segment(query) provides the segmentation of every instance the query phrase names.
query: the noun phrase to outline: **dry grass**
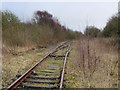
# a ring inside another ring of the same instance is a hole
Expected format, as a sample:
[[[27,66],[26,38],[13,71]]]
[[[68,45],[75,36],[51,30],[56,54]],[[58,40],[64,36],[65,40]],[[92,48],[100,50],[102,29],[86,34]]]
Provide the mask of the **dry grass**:
[[[68,82],[64,84],[68,87],[75,88],[112,88],[117,87],[118,83],[118,66],[117,68],[118,61],[118,57],[117,46],[111,43],[110,44],[110,39],[90,39],[85,38],[87,39],[82,39],[78,41],[74,41],[73,48],[73,49],[70,55],[67,66],[66,82]]]
[[[37,48],[34,50],[30,50],[29,52],[25,53],[25,50],[27,49],[21,48],[17,48],[15,53],[21,52],[24,54],[18,55],[20,54],[16,55],[12,55],[14,54],[4,52],[2,56],[2,60],[3,64],[2,67],[3,65],[2,70],[2,87],[5,88],[9,86],[7,85],[10,85],[13,81],[10,79],[15,79],[16,75],[18,74],[22,74],[26,71],[37,62],[46,55],[58,45],[52,45],[54,46],[49,46],[49,47],[45,49],[41,48],[37,49]]]

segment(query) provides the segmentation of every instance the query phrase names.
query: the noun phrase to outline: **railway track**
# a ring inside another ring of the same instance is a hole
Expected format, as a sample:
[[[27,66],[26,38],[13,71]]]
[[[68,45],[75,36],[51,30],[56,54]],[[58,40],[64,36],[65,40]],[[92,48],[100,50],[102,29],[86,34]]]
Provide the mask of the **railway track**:
[[[46,88],[63,88],[63,84],[65,68],[66,62],[68,55],[69,54],[71,49],[70,47],[70,43],[66,42],[65,42],[61,44],[57,47],[51,52],[43,58],[37,63],[33,66],[27,71],[22,75],[17,75],[18,79],[10,85],[7,89],[7,90],[11,90],[15,88],[35,89]]]

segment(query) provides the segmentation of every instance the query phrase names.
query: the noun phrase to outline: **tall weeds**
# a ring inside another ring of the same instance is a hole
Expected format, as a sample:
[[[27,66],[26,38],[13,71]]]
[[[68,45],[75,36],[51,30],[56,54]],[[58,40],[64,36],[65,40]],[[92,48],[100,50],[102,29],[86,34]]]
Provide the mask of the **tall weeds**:
[[[85,39],[85,37],[80,39],[77,45],[78,51],[78,55],[76,55],[80,57],[77,57],[80,69],[82,71],[83,75],[83,81],[87,81],[89,82],[88,84],[90,88],[94,87],[93,81],[94,82],[95,82],[94,79],[97,78],[99,79],[97,80],[101,81],[101,84],[101,85],[105,85],[102,87],[112,87],[112,83],[115,82],[115,83],[117,82],[112,80],[114,80],[113,77],[117,77],[118,74],[117,73],[118,59],[117,55],[114,54],[117,54],[117,43],[116,45],[112,43],[111,44],[111,40],[113,40],[113,38],[109,39],[111,38],[103,38],[105,39],[101,38],[90,38],[86,37]],[[93,77],[97,75],[98,75],[99,72],[100,76],[102,72],[103,76],[98,77]],[[105,81],[103,82],[107,84],[102,84],[103,80]],[[100,79],[101,77],[101,80],[99,80]],[[99,83],[100,85],[100,82],[97,83]],[[104,76],[104,80],[103,78]],[[96,73],[97,71],[97,74]]]
[[[98,62],[100,61],[100,57],[96,55],[96,51],[95,48],[96,50],[95,44],[95,40],[93,39],[87,38],[83,39],[84,38],[80,39],[78,46],[79,50],[79,54],[78,52],[79,56],[79,60],[81,69],[83,71],[84,77],[85,78],[87,78],[89,82],[91,82],[92,76],[94,73],[97,67]]]

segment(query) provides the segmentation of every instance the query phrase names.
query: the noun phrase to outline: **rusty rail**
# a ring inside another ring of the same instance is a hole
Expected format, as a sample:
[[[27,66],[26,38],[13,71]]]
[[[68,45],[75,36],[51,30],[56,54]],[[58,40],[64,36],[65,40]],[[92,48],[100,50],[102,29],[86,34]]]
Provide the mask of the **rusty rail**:
[[[67,58],[69,53],[70,53],[71,49],[69,49],[65,56],[64,64],[63,67],[61,76],[60,85],[60,90],[61,90],[63,85],[64,75],[66,63]]]
[[[7,90],[14,90],[12,89],[17,88],[18,84],[19,86],[21,82],[22,83],[25,78],[27,78],[38,65],[39,64],[44,60],[51,54],[55,52],[56,52],[57,49],[66,43],[67,42],[63,42],[62,44],[55,48],[56,49],[52,51],[43,58],[37,63],[33,66],[20,77],[7,88]]]

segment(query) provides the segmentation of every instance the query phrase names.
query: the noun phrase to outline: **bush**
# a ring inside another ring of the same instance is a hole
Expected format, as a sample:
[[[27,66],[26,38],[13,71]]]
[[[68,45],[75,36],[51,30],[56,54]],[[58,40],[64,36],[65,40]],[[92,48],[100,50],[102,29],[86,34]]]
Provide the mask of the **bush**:
[[[87,36],[92,37],[97,37],[99,35],[100,31],[99,29],[93,26],[90,26],[86,27],[84,34]]]

